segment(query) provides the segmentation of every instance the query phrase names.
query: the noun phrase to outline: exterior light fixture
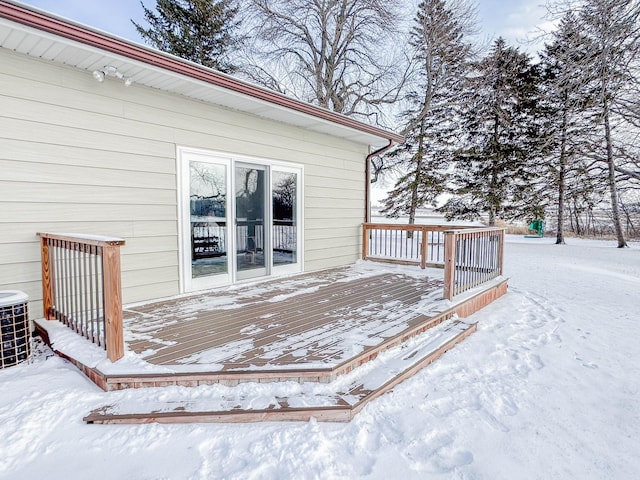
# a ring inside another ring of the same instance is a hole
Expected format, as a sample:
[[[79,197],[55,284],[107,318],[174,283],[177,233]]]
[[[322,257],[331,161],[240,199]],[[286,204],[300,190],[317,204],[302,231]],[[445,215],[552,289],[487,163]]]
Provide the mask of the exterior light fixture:
[[[97,69],[93,71],[93,77],[99,82],[103,82],[107,76],[112,76],[117,78],[123,81],[124,85],[127,87],[133,83],[131,78],[124,76],[115,66],[108,65],[99,70]]]

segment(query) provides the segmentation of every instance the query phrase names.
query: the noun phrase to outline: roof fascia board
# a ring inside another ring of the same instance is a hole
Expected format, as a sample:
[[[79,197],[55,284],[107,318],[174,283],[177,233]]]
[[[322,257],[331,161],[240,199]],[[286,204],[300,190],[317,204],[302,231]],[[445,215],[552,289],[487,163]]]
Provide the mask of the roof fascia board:
[[[404,137],[395,133],[363,123],[346,116],[288,97],[277,92],[262,88],[169,54],[127,41],[35,10],[21,4],[0,0],[0,16],[16,23],[71,40],[117,55],[213,85],[281,107],[372,135],[375,137],[399,143],[404,142]]]

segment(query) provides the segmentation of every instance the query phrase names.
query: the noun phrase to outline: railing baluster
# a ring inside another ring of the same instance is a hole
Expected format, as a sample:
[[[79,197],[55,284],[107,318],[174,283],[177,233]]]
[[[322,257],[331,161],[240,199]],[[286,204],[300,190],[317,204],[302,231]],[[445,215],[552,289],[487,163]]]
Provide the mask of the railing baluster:
[[[56,240],[56,257],[57,271],[56,275],[55,284],[58,286],[57,291],[58,291],[57,296],[56,309],[55,316],[57,320],[62,321],[61,314],[63,310],[64,300],[64,293],[63,270],[63,263],[62,259],[63,255],[63,251],[59,240]]]
[[[476,239],[477,246],[476,247],[476,254],[477,260],[475,270],[476,268],[475,286],[476,286],[484,282],[484,276],[485,274],[483,265],[484,259],[484,250],[486,242],[486,233],[484,233]]]
[[[80,312],[84,335],[86,337],[88,337],[88,324],[86,316],[87,309],[86,306],[86,290],[87,292],[86,283],[87,276],[86,267],[86,246],[81,244],[80,257],[80,286],[81,284],[80,293]]]
[[[103,344],[106,348],[106,323],[105,290],[103,282],[101,285],[102,286],[100,299],[101,301],[101,310],[102,314],[100,324],[101,329],[102,333]],[[104,266],[102,272],[102,278],[104,278]],[[104,249],[102,249],[103,253],[104,255]]]
[[[93,281],[95,273],[94,272],[94,265],[95,249],[98,248],[92,245],[90,246],[89,269],[89,291],[90,309],[89,313],[90,321],[91,336],[91,340],[95,343],[96,334],[94,325],[95,321],[94,315],[96,310],[94,303],[94,283]]]
[[[76,244],[73,242],[71,242],[70,255],[70,283],[71,301],[70,305],[71,313],[76,332],[82,335],[81,326],[78,321],[77,316],[77,296],[76,275]]]
[[[62,300],[62,288],[60,278],[62,270],[61,269],[61,263],[60,258],[61,254],[59,242],[58,240],[53,239],[55,246],[55,266],[56,270],[55,277],[52,283],[58,287],[55,289],[56,301],[54,314],[54,318],[60,321],[61,320],[59,314],[61,310]]]
[[[473,273],[472,278],[472,283],[474,287],[477,285],[478,277],[480,273],[480,255],[481,241],[482,235],[474,237],[472,241],[473,242],[472,257],[472,263],[470,263],[470,268]]]
[[[450,298],[489,281],[502,274],[504,230],[493,227],[453,227],[428,225],[363,224],[363,257],[373,261],[422,266],[439,266],[445,268],[445,298]]]
[[[72,328],[74,328],[70,322],[69,313],[69,286],[68,259],[69,253],[68,246],[66,241],[62,242],[63,266],[63,278],[64,292],[63,315],[65,324]]]
[[[51,279],[50,288],[53,289],[53,298],[51,316],[52,318],[46,317],[49,319],[55,319],[59,320],[57,312],[59,311],[60,305],[59,294],[60,296],[60,288],[58,280],[60,270],[58,257],[59,257],[57,241],[58,240],[46,238],[46,240],[52,248],[53,254],[53,265],[54,270]],[[44,285],[43,288],[47,288]]]
[[[476,237],[465,233],[466,240],[468,244],[468,249],[466,257],[465,266],[467,273],[467,284],[472,288],[474,282],[475,274],[474,269],[472,265],[471,259],[473,258],[476,241],[475,243]]]
[[[59,241],[59,260],[60,266],[59,271],[60,297],[60,302],[58,312],[58,319],[66,324],[66,319],[62,316],[65,309],[66,300],[65,279],[65,254],[64,243],[61,241]]]
[[[82,317],[84,322],[84,329],[87,335],[89,335],[89,304],[88,300],[89,282],[88,262],[89,258],[89,246],[85,245],[83,250],[82,263],[82,279],[84,283],[83,288],[82,303],[83,313]]]
[[[100,290],[100,284],[99,280],[101,276],[100,272],[101,264],[99,260],[101,253],[101,247],[96,247],[96,255],[94,259],[95,271],[96,271],[95,282],[96,317],[95,318],[96,339],[95,341],[98,345],[103,346],[102,339],[102,335],[100,327],[101,325],[101,320],[103,313],[101,306],[101,300],[102,296]]]
[[[415,242],[414,236],[410,236],[410,232],[406,232],[407,238],[410,243],[410,249],[411,249],[410,253],[409,258],[414,258],[415,254],[414,255],[415,250],[414,245],[414,240]]]
[[[79,318],[78,297],[79,290],[77,282],[78,282],[78,253],[77,249],[78,247],[77,243],[72,243],[72,261],[73,271],[72,280],[73,286],[72,290],[74,294],[73,297],[73,313],[74,321],[77,326],[77,330],[80,334],[84,336],[82,325]]]
[[[69,298],[69,286],[68,259],[69,253],[68,246],[66,240],[62,244],[63,252],[64,270],[63,274],[64,292],[64,312],[65,324],[73,328],[70,323],[69,314],[70,307]]]
[[[40,233],[41,241],[43,269],[43,304],[45,316],[50,320],[57,319],[79,334],[107,350],[107,355],[110,360],[115,361],[123,356],[121,291],[119,249],[125,242],[120,239],[110,238],[98,239],[94,237],[79,235],[60,235]]]

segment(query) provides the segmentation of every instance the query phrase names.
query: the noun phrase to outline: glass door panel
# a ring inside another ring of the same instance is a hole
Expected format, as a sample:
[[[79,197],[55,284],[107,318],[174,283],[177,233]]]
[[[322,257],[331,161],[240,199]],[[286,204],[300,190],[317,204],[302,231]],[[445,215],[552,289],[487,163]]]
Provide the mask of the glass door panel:
[[[267,217],[266,188],[266,170],[265,166],[236,164],[235,169],[235,212],[236,234],[236,270],[238,279],[267,275],[267,265],[265,253],[268,249],[268,240],[265,236],[265,226]]]
[[[282,171],[272,171],[272,223],[273,267],[298,263],[298,222],[297,217],[298,177],[297,173]]]
[[[227,167],[223,164],[195,161],[191,161],[189,165],[190,185],[190,224],[191,246],[191,273],[192,279],[222,275],[228,273],[228,256],[227,252],[228,240],[227,215]],[[201,283],[204,287],[206,282],[196,282]]]

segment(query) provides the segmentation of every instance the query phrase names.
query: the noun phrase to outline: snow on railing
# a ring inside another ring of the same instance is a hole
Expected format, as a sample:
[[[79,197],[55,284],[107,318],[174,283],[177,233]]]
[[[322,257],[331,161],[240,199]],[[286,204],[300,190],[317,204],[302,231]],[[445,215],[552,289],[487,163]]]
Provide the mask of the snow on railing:
[[[499,228],[458,226],[379,224],[365,223],[363,227],[362,258],[366,260],[407,265],[416,265],[422,268],[431,267],[445,268],[445,276],[444,298],[448,299],[496,277],[502,274],[502,266],[504,235],[504,230]]]
[[[459,230],[449,230],[445,232],[444,299],[451,299],[457,295],[489,281],[503,274],[504,242],[504,229],[493,227],[471,228]]]
[[[443,267],[445,258],[444,249],[444,232],[458,227],[434,225],[411,225],[389,224],[377,224],[365,223],[363,227],[363,259],[382,262],[409,265],[416,265],[422,268],[431,267]]]
[[[106,349],[108,357],[112,362],[122,358],[124,354],[122,311],[120,248],[126,242],[118,238],[76,234],[59,234],[39,233],[41,241],[43,303],[44,317],[49,320],[57,319],[87,339]]]

